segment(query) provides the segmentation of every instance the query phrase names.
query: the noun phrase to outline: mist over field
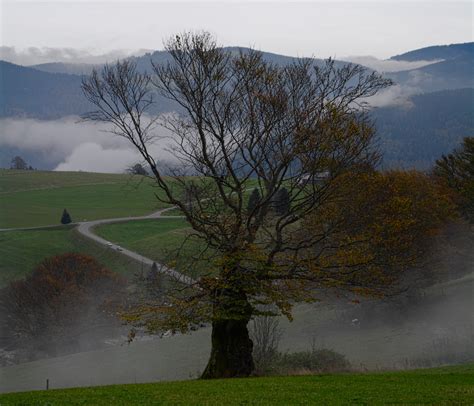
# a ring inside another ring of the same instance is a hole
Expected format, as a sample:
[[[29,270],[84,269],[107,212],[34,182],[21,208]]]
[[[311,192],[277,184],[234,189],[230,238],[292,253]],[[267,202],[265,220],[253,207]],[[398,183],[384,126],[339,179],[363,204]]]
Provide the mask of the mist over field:
[[[0,149],[13,149],[23,156],[32,165],[41,169],[48,169],[58,171],[83,171],[107,173],[120,173],[133,164],[143,160],[126,139],[109,133],[110,128],[102,124],[86,122],[79,117],[67,117],[59,120],[45,120],[10,118],[0,119]],[[166,151],[169,141],[162,138],[156,141],[152,148],[158,158],[165,161],[173,161],[173,155]],[[3,156],[3,166],[7,167],[12,156]],[[156,129],[159,136],[166,137],[167,131],[163,129]]]

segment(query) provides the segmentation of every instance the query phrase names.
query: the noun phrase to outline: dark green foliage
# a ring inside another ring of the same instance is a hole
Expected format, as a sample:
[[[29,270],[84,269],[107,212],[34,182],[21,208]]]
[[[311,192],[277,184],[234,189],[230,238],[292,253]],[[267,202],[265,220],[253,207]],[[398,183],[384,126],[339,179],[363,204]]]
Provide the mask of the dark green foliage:
[[[61,220],[61,224],[68,224],[72,222],[71,216],[70,215],[66,209],[64,209],[62,215]]]
[[[247,206],[247,211],[248,213],[252,213],[257,207],[261,199],[261,196],[259,191],[258,188],[254,188],[249,198]]]
[[[450,155],[444,156],[437,160],[433,173],[439,178],[446,182],[448,186],[456,191],[460,197],[459,205],[464,216],[473,223],[474,221],[474,137],[465,137],[460,148],[455,150]]]
[[[280,188],[276,193],[274,199],[274,209],[276,214],[280,216],[283,216],[289,211],[290,207],[290,197],[287,189],[285,188]]]

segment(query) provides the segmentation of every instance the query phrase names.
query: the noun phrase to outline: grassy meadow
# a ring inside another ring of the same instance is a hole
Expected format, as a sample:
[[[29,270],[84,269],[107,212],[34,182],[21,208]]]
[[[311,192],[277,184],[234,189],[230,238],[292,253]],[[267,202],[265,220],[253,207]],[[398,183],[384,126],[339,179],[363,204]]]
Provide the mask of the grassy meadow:
[[[119,254],[115,251],[89,240],[78,233],[73,226],[63,226],[61,227],[32,230],[8,231],[0,232],[0,287],[11,281],[22,277],[31,272],[34,267],[46,257],[69,252],[79,252],[93,256],[101,263],[112,270],[126,276],[131,276],[140,269],[140,264],[129,258]]]
[[[59,224],[63,209],[66,208],[74,221],[79,221],[109,218],[145,215],[165,206],[153,196],[157,190],[150,179],[124,174],[104,174],[77,172],[52,172],[0,170],[0,228],[34,227]]]
[[[185,266],[189,264],[189,259],[194,255],[199,253],[199,242],[194,238],[188,238],[192,230],[184,219],[166,218],[141,220],[101,225],[95,228],[94,232],[98,235],[123,247],[133,251],[158,262],[165,263],[178,269],[183,270]],[[199,261],[192,266],[197,271],[201,271],[204,266],[204,261]],[[177,250],[179,250],[179,255],[175,255]]]
[[[44,404],[51,405],[82,405],[86,404],[103,405],[275,405],[374,405],[396,404],[472,405],[474,401],[474,365],[469,365],[403,372],[313,375],[309,376],[256,378],[158,383],[150,384],[138,384],[15,393],[0,395],[0,405],[10,405]]]

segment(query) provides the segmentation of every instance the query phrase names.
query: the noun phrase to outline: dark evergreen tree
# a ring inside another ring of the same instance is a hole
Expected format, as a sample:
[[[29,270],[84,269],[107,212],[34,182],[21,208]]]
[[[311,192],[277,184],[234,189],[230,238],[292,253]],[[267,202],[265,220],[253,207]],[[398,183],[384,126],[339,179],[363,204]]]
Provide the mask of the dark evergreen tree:
[[[68,224],[72,222],[71,216],[70,215],[66,209],[64,209],[63,212],[61,219],[61,223],[64,224]]]
[[[259,191],[258,188],[254,188],[249,198],[248,204],[247,205],[247,209],[248,213],[252,213],[255,209],[259,203],[261,199],[261,196]]]
[[[274,200],[274,209],[277,215],[282,216],[286,214],[289,211],[290,207],[290,197],[287,189],[285,188],[281,188],[276,192]]]

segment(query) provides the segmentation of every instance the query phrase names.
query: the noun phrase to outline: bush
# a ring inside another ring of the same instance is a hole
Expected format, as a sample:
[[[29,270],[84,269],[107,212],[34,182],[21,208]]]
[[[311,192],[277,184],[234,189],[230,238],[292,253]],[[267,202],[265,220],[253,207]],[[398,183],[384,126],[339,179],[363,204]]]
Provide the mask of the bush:
[[[113,313],[123,294],[126,283],[113,272],[103,267],[92,257],[79,254],[65,254],[45,259],[26,279],[12,282],[0,291],[0,329],[8,334],[10,342],[18,349],[29,348],[29,356],[34,358],[39,352],[53,357],[59,353],[78,351],[81,342],[93,343],[101,338],[105,327],[118,323]]]
[[[350,370],[350,364],[345,357],[345,356],[332,350],[326,349],[312,349],[314,350],[289,353],[279,353],[271,364],[271,368],[276,373],[280,375],[288,375],[306,373],[315,373],[340,372]]]
[[[344,355],[328,349],[318,349],[313,342],[311,350],[299,352],[285,353],[279,352],[278,348],[282,333],[279,323],[278,318],[270,316],[261,316],[254,319],[250,326],[250,335],[254,345],[253,350],[253,357],[255,365],[254,375],[287,375],[310,374],[328,372],[340,372],[349,370],[351,366]]]

